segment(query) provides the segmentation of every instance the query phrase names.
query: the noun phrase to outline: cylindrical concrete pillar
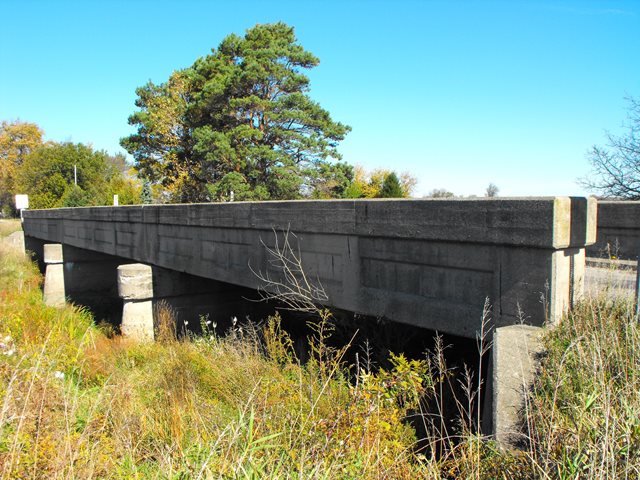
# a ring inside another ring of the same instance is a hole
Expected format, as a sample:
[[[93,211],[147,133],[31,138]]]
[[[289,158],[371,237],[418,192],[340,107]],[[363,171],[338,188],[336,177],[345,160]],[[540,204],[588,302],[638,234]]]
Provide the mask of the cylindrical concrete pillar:
[[[117,267],[118,281],[118,288],[119,296],[124,300],[121,330],[122,334],[127,337],[139,341],[153,341],[154,337],[153,312],[152,302],[153,296],[153,290],[152,267],[142,264],[128,264]]]
[[[65,303],[65,295],[64,272],[62,244],[44,244],[44,261],[46,265],[44,288],[44,304],[51,306],[63,306]]]

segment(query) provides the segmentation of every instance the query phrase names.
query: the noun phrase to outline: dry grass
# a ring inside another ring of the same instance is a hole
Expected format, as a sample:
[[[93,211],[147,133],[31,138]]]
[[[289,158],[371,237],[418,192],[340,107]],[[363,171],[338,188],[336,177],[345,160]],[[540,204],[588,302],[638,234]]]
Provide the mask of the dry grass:
[[[323,327],[319,327],[312,360],[303,366],[296,360],[291,341],[274,316],[261,330],[238,326],[223,339],[205,331],[205,336],[176,340],[167,308],[158,313],[166,318],[158,326],[162,341],[149,345],[129,343],[117,337],[109,339],[93,326],[89,314],[73,306],[58,309],[43,307],[35,268],[12,253],[3,252],[0,275],[4,278],[0,311],[1,364],[0,369],[0,471],[3,478],[390,478],[414,478],[424,469],[423,462],[413,456],[414,433],[403,421],[427,387],[425,363],[397,357],[390,372],[360,372],[356,387],[350,381],[340,351],[322,345]]]
[[[0,239],[5,237],[16,231],[21,230],[22,227],[19,219],[0,219]]]
[[[547,355],[533,392],[530,419],[532,426],[532,453],[537,464],[553,478],[640,478],[640,372],[640,330],[632,298],[601,296],[586,300],[564,319],[558,328],[548,333],[546,340]]]
[[[90,315],[78,307],[50,308],[42,306],[39,278],[32,264],[6,249],[0,255],[0,475],[1,479],[26,478],[371,478],[638,478],[640,459],[640,336],[632,304],[624,299],[597,298],[584,302],[555,330],[547,334],[548,353],[529,402],[530,448],[517,452],[503,452],[477,433],[478,378],[471,372],[457,376],[444,364],[441,344],[423,360],[392,356],[389,370],[370,371],[363,366],[345,365],[342,349],[329,348],[325,341],[331,330],[326,311],[321,313],[311,344],[311,360],[303,365],[296,359],[293,343],[274,316],[260,328],[237,324],[225,337],[217,337],[203,320],[203,336],[177,339],[170,308],[159,308],[156,344],[132,344],[118,337],[109,338],[93,325]],[[464,392],[456,401],[460,412],[455,426],[443,419],[443,399],[446,389]],[[408,418],[422,424],[423,438],[419,444]]]

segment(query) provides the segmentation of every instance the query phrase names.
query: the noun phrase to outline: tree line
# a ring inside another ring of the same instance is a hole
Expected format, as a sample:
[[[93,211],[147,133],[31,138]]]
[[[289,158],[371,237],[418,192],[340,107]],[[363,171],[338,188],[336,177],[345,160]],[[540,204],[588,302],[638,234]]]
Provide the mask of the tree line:
[[[129,167],[126,162],[124,155],[110,155],[103,151],[96,151],[90,146],[68,142],[60,143],[43,140],[44,133],[40,127],[33,123],[17,121],[13,122],[3,121],[0,126],[0,206],[3,216],[15,216],[14,194],[29,193],[30,208],[45,208],[68,207],[111,204],[114,193],[119,196],[119,203],[130,204],[139,202],[141,187],[138,180],[128,172]]]
[[[123,154],[111,155],[102,150],[96,151],[90,146],[80,143],[44,141],[44,131],[35,123],[18,121],[10,122],[2,121],[0,127],[0,216],[15,216],[14,195],[25,193],[29,194],[30,208],[47,208],[112,205],[113,195],[118,195],[120,205],[160,203],[176,201],[173,191],[160,184],[153,184],[140,175],[137,166],[129,164]],[[368,172],[362,167],[340,163],[338,168],[345,175],[332,177],[316,184],[308,197],[320,199],[335,198],[383,198],[410,197],[417,180],[406,172],[398,176],[395,172],[385,169],[378,169]],[[235,192],[231,189],[226,195],[205,201],[230,201]],[[289,196],[276,196],[275,199],[300,198],[301,194]],[[235,200],[246,199],[240,189]],[[177,189],[175,195],[184,195],[183,190]]]
[[[343,162],[337,147],[352,128],[337,121],[309,95],[309,79],[304,72],[318,65],[319,59],[299,45],[292,27],[280,22],[254,26],[242,36],[230,34],[207,56],[198,59],[189,67],[174,71],[165,83],[155,84],[151,81],[136,90],[136,110],[127,120],[137,131],[122,139],[121,145],[134,159],[130,167],[122,155],[111,155],[82,144],[44,142],[42,130],[36,124],[25,122],[2,122],[0,129],[0,203],[5,214],[11,213],[15,193],[29,193],[31,208],[111,204],[111,194],[119,194],[121,204],[145,202],[200,202],[242,200],[409,197],[417,181],[408,173],[397,174],[390,170],[380,169],[370,172]]]

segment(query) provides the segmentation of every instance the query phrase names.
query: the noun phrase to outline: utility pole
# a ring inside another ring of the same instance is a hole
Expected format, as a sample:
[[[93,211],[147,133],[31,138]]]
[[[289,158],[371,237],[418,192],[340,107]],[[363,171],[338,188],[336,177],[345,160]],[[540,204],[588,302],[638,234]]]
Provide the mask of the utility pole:
[[[75,163],[74,166],[74,185],[77,186],[77,167]]]

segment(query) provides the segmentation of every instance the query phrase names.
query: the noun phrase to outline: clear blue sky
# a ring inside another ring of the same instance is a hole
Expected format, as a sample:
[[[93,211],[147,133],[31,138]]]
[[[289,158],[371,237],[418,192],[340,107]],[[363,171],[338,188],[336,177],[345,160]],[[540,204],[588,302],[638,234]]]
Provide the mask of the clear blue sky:
[[[340,147],[346,161],[369,168],[384,167],[413,173],[419,180],[418,197],[435,188],[445,188],[461,195],[482,194],[490,181],[498,185],[501,195],[567,195],[586,194],[575,182],[590,170],[585,155],[591,145],[604,143],[604,131],[620,132],[626,113],[625,95],[640,96],[640,2],[464,1],[175,1],[60,1],[0,0],[0,119],[30,121],[41,125],[49,140],[83,142],[113,153],[121,150],[118,139],[131,133],[126,117],[134,111],[135,88],[151,80],[157,83],[165,81],[173,70],[189,66],[232,32],[240,34],[257,23],[283,21],[295,27],[299,42],[320,58],[322,64],[311,72],[311,95],[338,120],[354,128]]]

